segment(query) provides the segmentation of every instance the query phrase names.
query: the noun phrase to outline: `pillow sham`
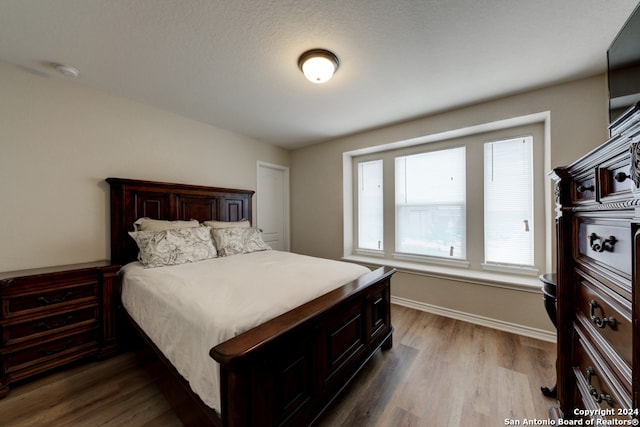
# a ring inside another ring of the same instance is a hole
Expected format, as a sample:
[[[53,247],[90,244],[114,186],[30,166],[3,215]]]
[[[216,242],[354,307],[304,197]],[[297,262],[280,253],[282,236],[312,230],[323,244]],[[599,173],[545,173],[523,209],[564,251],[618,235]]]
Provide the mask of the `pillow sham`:
[[[249,253],[258,251],[271,250],[271,247],[266,244],[263,240],[259,229],[252,227],[235,227],[229,228],[212,229],[212,234],[217,249],[218,255],[222,257],[231,255]]]
[[[229,228],[235,228],[239,227],[246,228],[252,227],[249,221],[245,219],[238,221],[222,221],[212,220],[203,222],[203,225],[210,227],[214,229]]]
[[[212,241],[209,227],[189,227],[163,230],[159,231],[143,231],[129,232],[129,234],[137,243],[139,250],[138,260],[147,268],[188,263],[216,257],[217,253]]]
[[[183,228],[194,227],[199,227],[200,225],[197,220],[179,220],[173,221],[152,219],[147,217],[142,217],[144,218],[140,218],[134,222],[134,231],[159,231],[163,230]]]

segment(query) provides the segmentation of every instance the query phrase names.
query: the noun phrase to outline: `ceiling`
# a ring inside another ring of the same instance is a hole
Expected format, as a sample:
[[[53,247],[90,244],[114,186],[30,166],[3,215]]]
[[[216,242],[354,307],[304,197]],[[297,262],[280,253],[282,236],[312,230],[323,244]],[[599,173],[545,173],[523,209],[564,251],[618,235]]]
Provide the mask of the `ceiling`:
[[[293,148],[531,89],[605,72],[607,48],[636,5],[635,0],[211,0],[0,0],[0,60],[42,75],[65,79],[51,68],[51,62],[69,64],[81,70],[76,82],[157,107],[285,148]],[[308,82],[296,66],[300,53],[312,48],[327,48],[337,53],[341,66],[332,80],[322,86]]]

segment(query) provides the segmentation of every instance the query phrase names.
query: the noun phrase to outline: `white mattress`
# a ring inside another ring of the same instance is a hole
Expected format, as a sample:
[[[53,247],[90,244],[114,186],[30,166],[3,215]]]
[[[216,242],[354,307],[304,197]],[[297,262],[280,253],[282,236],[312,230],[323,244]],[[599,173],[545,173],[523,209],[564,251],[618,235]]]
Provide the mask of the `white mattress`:
[[[209,355],[210,348],[224,341],[369,272],[367,268],[354,264],[271,250],[219,258],[179,265],[145,269],[137,261],[122,267],[123,278],[122,301],[129,314],[171,362],[205,403],[216,411],[220,411],[219,366]]]

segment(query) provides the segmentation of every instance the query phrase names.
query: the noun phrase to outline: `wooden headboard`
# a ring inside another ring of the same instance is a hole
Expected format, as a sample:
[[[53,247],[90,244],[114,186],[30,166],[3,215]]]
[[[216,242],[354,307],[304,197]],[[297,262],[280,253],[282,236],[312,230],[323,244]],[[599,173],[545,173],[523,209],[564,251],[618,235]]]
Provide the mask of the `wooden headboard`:
[[[225,221],[252,220],[252,197],[255,191],[147,181],[115,178],[106,178],[110,186],[111,222],[111,263],[123,265],[137,259],[138,248],[128,232],[133,230],[133,224],[138,218],[145,217],[166,220],[188,220],[195,219],[199,221],[214,220]]]

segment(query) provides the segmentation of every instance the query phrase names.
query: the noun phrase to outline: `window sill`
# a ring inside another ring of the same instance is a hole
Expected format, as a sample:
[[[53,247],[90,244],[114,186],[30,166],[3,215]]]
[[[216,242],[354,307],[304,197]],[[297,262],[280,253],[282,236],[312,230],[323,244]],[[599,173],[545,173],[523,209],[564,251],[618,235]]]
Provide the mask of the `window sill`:
[[[391,256],[395,259],[401,262],[405,262],[418,265],[424,265],[425,262],[429,263],[429,265],[438,265],[448,267],[469,268],[470,264],[466,260],[462,260],[453,258],[442,258],[426,256],[415,256],[407,254],[401,253],[395,253]]]
[[[375,266],[388,266],[396,268],[399,272],[422,275],[453,280],[475,284],[531,292],[540,293],[542,286],[540,280],[536,277],[523,276],[512,274],[502,274],[488,271],[466,270],[443,266],[428,265],[394,259],[394,260],[355,255],[351,255],[341,258],[345,261]]]
[[[499,272],[516,275],[520,274],[521,275],[531,276],[538,277],[540,276],[539,270],[532,267],[524,266],[516,266],[503,264],[491,263],[482,263],[481,268],[486,271],[492,271]]]

